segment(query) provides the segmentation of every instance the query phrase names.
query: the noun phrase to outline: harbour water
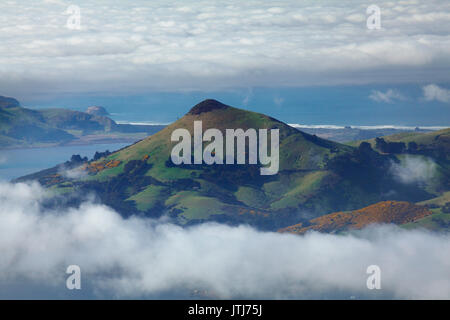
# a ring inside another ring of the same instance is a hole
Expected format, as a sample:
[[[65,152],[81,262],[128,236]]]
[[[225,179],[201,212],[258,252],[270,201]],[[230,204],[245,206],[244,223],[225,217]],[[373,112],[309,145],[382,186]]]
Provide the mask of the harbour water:
[[[33,173],[51,167],[69,160],[73,154],[78,154],[84,157],[92,158],[96,151],[103,152],[107,150],[112,152],[130,144],[128,143],[114,143],[110,144],[99,144],[87,145],[65,146],[59,146],[43,148],[30,148],[20,149],[0,150],[0,180],[4,180],[8,181],[12,179],[17,178],[24,175]]]

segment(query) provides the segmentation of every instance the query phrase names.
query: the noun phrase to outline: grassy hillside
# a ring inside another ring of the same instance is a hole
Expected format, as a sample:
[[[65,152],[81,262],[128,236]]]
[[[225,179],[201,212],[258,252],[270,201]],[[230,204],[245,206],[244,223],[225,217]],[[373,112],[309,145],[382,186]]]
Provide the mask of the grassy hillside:
[[[128,147],[100,159],[77,165],[82,175],[75,179],[61,173],[66,169],[62,166],[17,180],[37,179],[46,186],[65,193],[83,194],[95,192],[103,202],[113,207],[124,215],[139,214],[154,217],[167,215],[180,224],[191,224],[206,221],[218,221],[232,224],[247,223],[266,229],[275,230],[322,215],[326,212],[354,210],[383,200],[418,201],[430,199],[438,195],[418,185],[401,183],[388,173],[394,156],[381,154],[366,146],[357,148],[330,141],[302,132],[266,115],[227,106],[213,100],[206,100],[193,107],[185,116],[157,133]],[[170,159],[170,152],[175,144],[170,141],[171,133],[178,128],[185,128],[193,134],[193,122],[201,119],[203,126],[203,132],[209,128],[217,128],[223,132],[227,129],[247,128],[264,129],[280,129],[280,172],[272,176],[261,176],[259,171],[260,165],[174,165]]]
[[[403,227],[409,229],[420,228],[424,228],[437,231],[445,230],[450,231],[450,191],[441,193],[441,195],[435,198],[417,203],[419,205],[425,206],[431,210],[432,215],[426,217],[410,223],[403,225]]]
[[[430,230],[435,231],[443,231],[450,232],[450,213],[445,213],[438,209],[429,209],[433,213],[430,215],[412,222],[407,223],[402,225],[403,228],[408,229],[416,229],[421,228]]]

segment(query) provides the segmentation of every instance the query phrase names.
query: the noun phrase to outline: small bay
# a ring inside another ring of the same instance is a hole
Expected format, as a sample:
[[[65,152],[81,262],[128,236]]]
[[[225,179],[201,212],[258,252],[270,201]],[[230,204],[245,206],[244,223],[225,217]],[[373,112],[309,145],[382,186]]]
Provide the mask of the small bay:
[[[0,150],[0,180],[5,180],[7,181],[51,167],[69,160],[73,154],[78,154],[84,157],[92,158],[96,151],[103,152],[107,150],[112,152],[131,144],[129,143],[110,143],[108,144],[95,144],[87,145],[65,146],[59,146],[40,148],[6,149]]]

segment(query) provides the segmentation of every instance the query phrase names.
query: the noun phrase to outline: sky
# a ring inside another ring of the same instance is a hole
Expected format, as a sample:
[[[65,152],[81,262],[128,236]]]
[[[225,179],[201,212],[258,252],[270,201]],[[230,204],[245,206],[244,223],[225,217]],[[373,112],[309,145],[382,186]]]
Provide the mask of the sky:
[[[364,1],[253,1],[70,1],[54,0],[32,1],[7,1],[0,2],[0,94],[16,97],[29,106],[36,107],[61,106],[81,109],[98,102],[114,108],[121,102],[116,113],[123,113],[125,106],[131,114],[142,105],[156,114],[154,121],[173,121],[195,103],[193,98],[219,97],[227,103],[262,111],[286,120],[294,118],[295,122],[350,124],[367,124],[368,118],[377,124],[446,125],[450,115],[450,4],[447,0],[417,1],[376,1],[380,11],[380,29],[369,29],[367,25],[369,4]],[[361,111],[361,117],[352,117],[355,108]]]

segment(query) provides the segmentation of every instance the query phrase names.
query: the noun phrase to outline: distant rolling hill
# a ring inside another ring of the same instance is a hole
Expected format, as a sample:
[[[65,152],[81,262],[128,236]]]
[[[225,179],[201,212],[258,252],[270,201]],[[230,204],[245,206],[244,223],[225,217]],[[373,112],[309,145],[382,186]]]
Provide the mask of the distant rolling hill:
[[[407,143],[411,142],[415,142],[419,144],[429,145],[438,140],[443,138],[443,142],[449,140],[450,136],[450,128],[446,128],[441,130],[423,133],[424,132],[406,132],[389,135],[383,137],[386,141],[395,142],[403,142]],[[369,142],[374,145],[376,142],[374,137],[373,139],[361,140]],[[359,142],[355,142],[355,144],[362,142],[360,140]]]
[[[378,153],[366,143],[356,147],[326,140],[303,132],[265,115],[228,106],[214,100],[205,100],[192,108],[186,115],[157,133],[128,147],[96,160],[65,164],[15,180],[20,181],[36,179],[49,188],[61,194],[73,196],[93,192],[106,204],[111,206],[125,216],[136,214],[152,217],[169,216],[182,226],[205,221],[217,221],[232,224],[247,223],[263,229],[274,230],[299,223],[307,223],[312,219],[330,212],[355,210],[385,200],[417,202],[431,199],[439,195],[439,191],[424,184],[400,182],[390,171],[393,162],[399,161],[396,155]],[[170,159],[170,151],[175,144],[169,139],[174,129],[183,128],[193,131],[193,123],[197,120],[202,120],[204,132],[207,128],[228,129],[280,129],[280,172],[272,176],[260,176],[259,165],[174,165]]]
[[[415,132],[406,132],[365,140],[349,142],[348,145],[357,146],[364,142],[370,143],[373,148],[383,153],[392,153],[397,154],[404,153],[429,156],[444,160],[450,160],[450,128],[425,133]]]
[[[47,146],[58,144],[63,144],[79,142],[85,137],[90,136],[90,139],[84,139],[85,142],[101,139],[107,140],[122,139],[126,141],[134,141],[143,138],[148,135],[160,130],[165,126],[136,126],[124,124],[118,124],[114,121],[106,116],[96,115],[100,112],[91,108],[89,113],[59,108],[45,109],[35,110],[22,107],[16,99],[0,96],[0,148]]]
[[[402,128],[375,126],[372,127],[368,126],[363,128],[347,126],[345,127],[332,126],[332,129],[327,126],[303,126],[295,124],[291,125],[307,133],[316,135],[322,138],[343,143],[351,143],[353,141],[359,141],[366,140],[378,137],[402,133],[421,133],[433,131],[429,128]]]

